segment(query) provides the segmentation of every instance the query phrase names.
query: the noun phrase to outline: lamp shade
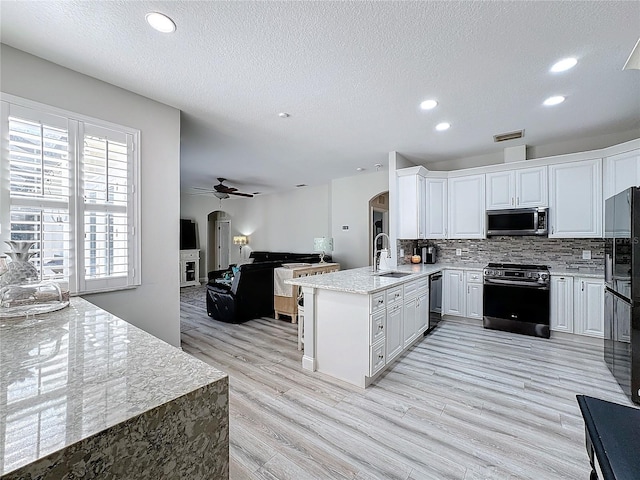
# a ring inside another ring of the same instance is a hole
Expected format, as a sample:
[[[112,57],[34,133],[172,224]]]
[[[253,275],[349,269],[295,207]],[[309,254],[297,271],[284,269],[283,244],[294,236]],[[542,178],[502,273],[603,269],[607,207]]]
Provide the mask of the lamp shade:
[[[326,237],[319,237],[314,239],[314,251],[323,252],[329,252],[333,251],[333,239]]]
[[[248,244],[248,240],[247,236],[241,235],[239,236],[234,236],[233,239],[233,243],[236,245],[246,245]]]

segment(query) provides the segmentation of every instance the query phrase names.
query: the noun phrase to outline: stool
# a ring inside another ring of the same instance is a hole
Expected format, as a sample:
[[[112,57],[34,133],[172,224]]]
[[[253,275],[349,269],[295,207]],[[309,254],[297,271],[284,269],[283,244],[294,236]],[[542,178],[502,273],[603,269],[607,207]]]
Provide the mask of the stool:
[[[298,301],[297,313],[298,333],[298,350],[302,350],[304,342],[304,306],[300,303],[302,303],[302,292]]]

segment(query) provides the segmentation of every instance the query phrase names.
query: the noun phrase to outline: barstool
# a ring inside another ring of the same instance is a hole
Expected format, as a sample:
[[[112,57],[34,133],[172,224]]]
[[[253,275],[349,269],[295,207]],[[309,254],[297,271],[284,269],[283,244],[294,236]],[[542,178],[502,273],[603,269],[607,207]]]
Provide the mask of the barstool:
[[[298,337],[298,350],[302,350],[304,342],[304,315],[303,294],[301,290],[297,300],[298,304],[297,309]]]

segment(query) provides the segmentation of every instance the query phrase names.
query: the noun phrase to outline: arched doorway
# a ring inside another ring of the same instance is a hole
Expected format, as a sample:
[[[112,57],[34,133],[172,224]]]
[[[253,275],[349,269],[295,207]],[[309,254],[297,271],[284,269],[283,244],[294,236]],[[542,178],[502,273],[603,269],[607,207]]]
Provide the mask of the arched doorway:
[[[214,211],[208,214],[207,231],[207,272],[229,268],[231,239],[231,215],[224,211]]]
[[[389,191],[378,194],[369,201],[369,264],[371,265],[374,249],[373,241],[376,235],[380,233],[384,233],[389,234]],[[374,248],[381,249],[385,245],[384,238],[379,238]]]

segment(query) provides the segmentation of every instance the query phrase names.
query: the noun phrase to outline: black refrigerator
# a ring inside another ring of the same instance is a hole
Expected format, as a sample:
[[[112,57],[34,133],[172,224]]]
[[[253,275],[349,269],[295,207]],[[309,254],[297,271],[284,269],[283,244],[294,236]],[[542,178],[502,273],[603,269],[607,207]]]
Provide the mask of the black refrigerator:
[[[605,205],[605,281],[604,358],[608,367],[624,391],[634,403],[640,404],[640,225],[640,188],[632,187],[606,200]]]

